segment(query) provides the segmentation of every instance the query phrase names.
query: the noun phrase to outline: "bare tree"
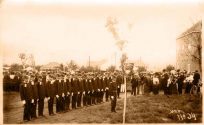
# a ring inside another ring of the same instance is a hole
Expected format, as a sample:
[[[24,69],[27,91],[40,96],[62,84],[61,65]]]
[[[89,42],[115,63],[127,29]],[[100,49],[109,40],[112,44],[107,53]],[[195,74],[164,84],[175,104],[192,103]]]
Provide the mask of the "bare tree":
[[[67,62],[67,66],[69,70],[71,70],[75,71],[78,67],[78,65],[74,62],[76,61],[71,60],[68,64]]]
[[[31,67],[35,68],[35,60],[33,54],[31,54],[27,56],[27,65],[31,66]]]
[[[118,21],[117,19],[112,17],[108,17],[107,20],[105,27],[106,27],[108,31],[112,34],[114,39],[115,39],[116,45],[122,53],[123,51],[123,50],[127,41],[120,38],[117,27]],[[121,60],[121,68],[125,68],[123,67],[125,62],[125,61],[127,58],[127,55],[123,53],[122,57],[121,58],[122,62]],[[122,58],[125,57],[126,57],[126,58]]]
[[[120,38],[118,31],[116,25],[117,27],[118,22],[116,18],[110,17],[107,18],[106,26],[105,26],[108,30],[111,34],[112,33],[113,36],[115,40],[116,44],[116,45],[122,53],[121,62],[121,66],[123,73],[124,80],[125,86],[125,96],[126,94],[124,101],[123,119],[123,124],[125,123],[125,119],[126,103],[127,94],[126,91],[126,79],[125,64],[127,59],[127,55],[123,52],[125,45],[128,42],[125,40]]]
[[[19,53],[19,58],[21,59],[21,63],[22,63],[24,69],[26,66],[30,66],[34,68],[35,68],[35,62],[34,55],[33,54],[29,54],[29,55],[25,53]]]
[[[21,60],[23,67],[24,69],[26,64],[27,58],[25,53],[21,53],[20,52],[19,57]]]

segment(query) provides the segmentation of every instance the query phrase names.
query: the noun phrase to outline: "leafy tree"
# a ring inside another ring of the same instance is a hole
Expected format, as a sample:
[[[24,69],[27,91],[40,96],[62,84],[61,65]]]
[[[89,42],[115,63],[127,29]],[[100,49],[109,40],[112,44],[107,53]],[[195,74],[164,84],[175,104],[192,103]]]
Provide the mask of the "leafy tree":
[[[11,63],[10,71],[21,71],[23,68],[23,66],[16,63],[12,64]]]
[[[175,69],[175,67],[174,66],[169,64],[168,66],[167,64],[166,71],[169,72],[170,72],[170,71]]]
[[[74,70],[78,69],[78,65],[74,62],[76,61],[71,60],[67,65],[68,69],[71,70],[76,71]]]
[[[83,72],[87,72],[87,67],[83,66],[81,66],[79,70],[79,71]]]

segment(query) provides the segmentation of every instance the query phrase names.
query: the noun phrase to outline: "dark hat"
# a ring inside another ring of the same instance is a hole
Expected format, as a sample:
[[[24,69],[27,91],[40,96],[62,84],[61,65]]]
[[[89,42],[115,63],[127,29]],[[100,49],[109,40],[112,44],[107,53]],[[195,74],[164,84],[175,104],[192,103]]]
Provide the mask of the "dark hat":
[[[37,77],[40,79],[44,78],[40,75],[40,76]]]
[[[33,78],[36,76],[33,74],[31,74],[30,77]]]

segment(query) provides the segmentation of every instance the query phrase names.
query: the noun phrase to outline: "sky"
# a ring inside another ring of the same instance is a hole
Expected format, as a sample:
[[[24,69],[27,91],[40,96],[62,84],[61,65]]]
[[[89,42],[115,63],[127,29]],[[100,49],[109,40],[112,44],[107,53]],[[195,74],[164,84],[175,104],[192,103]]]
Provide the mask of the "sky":
[[[3,64],[21,63],[18,57],[19,53],[33,54],[35,59],[36,64],[40,65],[55,61],[61,63],[65,63],[71,60],[75,60],[80,65],[86,65],[90,56],[91,61],[97,61],[106,60],[105,67],[112,64],[115,64],[115,55],[117,66],[119,64],[121,53],[115,44],[116,42],[112,34],[105,26],[108,17],[113,17],[117,19],[118,23],[116,26],[120,38],[127,41],[127,43],[124,51],[127,55],[129,60],[137,60],[141,58],[145,63],[151,66],[155,66],[171,64],[175,64],[176,58],[176,39],[179,35],[198,21],[202,19],[202,15],[204,11],[203,7],[203,3],[199,1],[195,2],[183,2],[161,3],[156,0],[155,3],[141,2],[143,3],[134,2],[131,0],[125,3],[124,1],[120,0],[118,4],[113,2],[109,2],[106,0],[103,2],[94,2],[90,0],[86,3],[79,0],[75,1],[69,1],[60,0],[57,2],[54,0],[49,1],[45,0],[42,2],[39,0],[3,0],[1,3],[0,13],[1,17],[0,24],[0,41],[3,53]]]

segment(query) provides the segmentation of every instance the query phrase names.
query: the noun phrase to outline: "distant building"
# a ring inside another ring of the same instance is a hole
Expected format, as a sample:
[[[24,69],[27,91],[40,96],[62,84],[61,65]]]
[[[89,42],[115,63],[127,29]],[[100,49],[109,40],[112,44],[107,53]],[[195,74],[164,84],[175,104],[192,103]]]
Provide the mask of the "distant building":
[[[49,70],[59,70],[60,64],[56,62],[51,62],[47,64],[42,66],[41,69],[42,70],[44,71]]]
[[[176,58],[176,68],[178,69],[185,70],[189,72],[193,72],[193,71],[197,70],[201,73],[202,64],[201,60],[202,54],[201,56],[202,50],[202,21],[200,21],[198,22],[188,29],[177,38],[176,42],[177,46],[176,51],[177,53]]]

